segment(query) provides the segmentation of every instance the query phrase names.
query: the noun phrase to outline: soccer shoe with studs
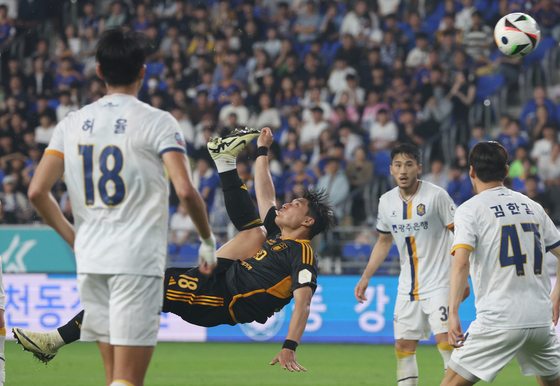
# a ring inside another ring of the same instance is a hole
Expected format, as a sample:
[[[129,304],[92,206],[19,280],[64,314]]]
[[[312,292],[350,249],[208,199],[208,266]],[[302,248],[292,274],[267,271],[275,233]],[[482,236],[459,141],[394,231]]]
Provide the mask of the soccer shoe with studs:
[[[218,158],[226,157],[235,159],[237,156],[247,144],[260,135],[260,129],[245,128],[240,130],[236,129],[230,134],[223,138],[218,137],[210,139],[207,145],[208,150],[214,161]]]
[[[42,333],[25,330],[16,327],[12,330],[17,342],[23,346],[24,351],[29,351],[40,361],[46,364],[56,356],[58,350],[49,333]]]

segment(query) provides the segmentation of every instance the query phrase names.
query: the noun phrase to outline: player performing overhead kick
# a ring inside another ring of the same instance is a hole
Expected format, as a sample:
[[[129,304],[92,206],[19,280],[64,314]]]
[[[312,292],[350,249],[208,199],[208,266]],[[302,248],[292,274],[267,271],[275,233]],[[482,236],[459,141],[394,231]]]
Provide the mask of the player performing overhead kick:
[[[455,235],[452,250],[455,256],[451,271],[449,324],[449,344],[459,348],[453,352],[442,386],[470,386],[481,380],[492,382],[502,368],[515,357],[524,376],[538,376],[539,385],[560,386],[560,346],[554,325],[558,323],[560,304],[560,279],[556,284],[551,295],[551,281],[543,260],[544,254],[549,251],[560,260],[560,233],[541,206],[524,195],[505,188],[503,182],[508,173],[508,155],[504,147],[496,142],[481,142],[474,146],[469,155],[470,177],[477,195],[457,208]],[[463,334],[458,314],[461,296],[469,275],[469,268],[475,294],[476,319]],[[560,263],[556,275],[560,278]]]
[[[218,167],[228,215],[240,233],[217,251],[218,265],[210,277],[203,276],[198,268],[191,269],[167,268],[164,284],[164,312],[172,312],[192,324],[208,327],[224,324],[248,323],[254,321],[262,323],[294,299],[295,305],[286,339],[282,349],[270,364],[280,363],[283,369],[294,371],[307,370],[297,362],[295,350],[301,339],[308,319],[311,299],[317,284],[317,257],[308,242],[318,234],[330,228],[335,223],[332,209],[327,203],[327,197],[321,192],[305,192],[304,196],[284,205],[278,210],[275,205],[275,192],[270,173],[266,154],[273,141],[271,130],[265,127],[259,137],[256,164],[255,187],[260,217],[245,186],[239,177],[236,168],[236,156],[252,139],[260,134],[254,130],[246,130],[235,133],[225,138],[217,138],[208,142],[208,149]],[[38,333],[15,328],[14,335],[23,346],[41,360],[47,362],[52,359],[60,347],[79,339],[82,313],[57,330],[47,333]]]
[[[379,239],[372,252],[368,265],[355,289],[355,297],[360,303],[366,300],[365,293],[371,277],[377,270],[386,257],[394,239],[400,255],[401,268],[397,299],[394,312],[394,332],[396,341],[395,348],[397,359],[397,380],[399,386],[418,384],[418,370],[415,352],[419,340],[428,340],[432,330],[446,369],[453,348],[447,343],[448,319],[449,277],[452,257],[450,253],[455,207],[453,201],[446,191],[428,182],[417,180],[422,170],[419,149],[412,145],[404,144],[391,151],[391,173],[398,186],[382,196],[379,203],[377,229],[380,234]],[[468,288],[464,292],[463,299],[469,295]]]

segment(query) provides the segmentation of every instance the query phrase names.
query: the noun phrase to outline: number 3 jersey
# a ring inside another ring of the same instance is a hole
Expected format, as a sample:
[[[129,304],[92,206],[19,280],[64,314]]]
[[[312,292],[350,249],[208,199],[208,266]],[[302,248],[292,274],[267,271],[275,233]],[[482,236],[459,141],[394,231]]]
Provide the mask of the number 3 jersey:
[[[401,271],[399,278],[398,299],[412,301],[425,299],[437,294],[448,292],[449,288],[449,277],[452,259],[450,252],[452,240],[452,233],[449,229],[453,228],[455,205],[446,191],[435,185],[425,181],[419,181],[419,186],[416,194],[408,200],[403,200],[398,186],[380,197],[377,226],[377,230],[381,233],[391,233],[399,251]]]
[[[54,154],[64,159],[65,179],[75,223],[76,240],[74,245],[78,273],[115,274],[131,274],[163,276],[167,247],[168,219],[168,184],[161,155],[168,151],[185,152],[183,137],[177,122],[170,114],[152,107],[131,96],[120,94],[113,94],[84,107],[75,113],[71,113],[56,126],[46,154]]]
[[[523,195],[501,186],[481,192],[457,208],[455,219],[455,232],[452,253],[459,248],[465,248],[471,251],[470,258],[470,273],[473,284],[477,314],[477,321],[488,327],[502,329],[531,328],[549,326],[552,319],[552,304],[550,299],[551,283],[543,260],[545,252],[560,245],[560,233],[540,205]]]

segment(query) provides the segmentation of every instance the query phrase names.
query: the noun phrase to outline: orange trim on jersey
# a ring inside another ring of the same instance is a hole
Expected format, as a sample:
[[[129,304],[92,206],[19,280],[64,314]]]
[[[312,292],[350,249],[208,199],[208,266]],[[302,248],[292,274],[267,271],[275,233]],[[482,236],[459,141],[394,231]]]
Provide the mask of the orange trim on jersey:
[[[412,292],[415,301],[419,300],[418,289],[418,258],[416,245],[414,237],[410,237],[411,241],[412,256],[414,268],[414,274],[415,278],[414,283],[414,288]]]
[[[267,292],[266,293],[270,294],[276,297],[283,299],[289,298],[292,294],[293,293],[289,290],[291,289],[292,281],[291,276],[288,276],[274,286],[265,291]]]
[[[475,249],[471,246],[466,244],[458,244],[454,246],[451,251],[451,254],[454,255],[456,250],[462,248],[466,249],[472,252]]]
[[[412,217],[412,201],[411,201],[407,203],[407,219],[411,219]]]
[[[312,265],[313,261],[313,252],[308,244],[304,242],[299,241],[302,247],[302,256],[303,264],[305,264]]]
[[[308,249],[309,257],[309,265],[313,265],[313,258],[314,256],[313,251],[310,246],[309,244],[305,244]]]
[[[295,240],[291,238],[288,238],[280,237],[281,240],[291,240],[299,242],[303,242],[307,243],[311,240],[307,239],[295,239]]]
[[[454,227],[454,223],[452,223],[448,225],[445,227],[448,229],[453,229]]]
[[[255,290],[245,294],[241,294],[235,295],[229,305],[229,311],[232,318],[235,323],[239,323],[235,316],[235,315],[232,308],[236,301],[240,298],[244,297],[248,297],[258,293],[263,293],[267,291],[264,289],[258,289],[260,290]]]
[[[44,154],[49,154],[57,156],[63,159],[64,159],[64,153],[54,150],[50,149],[48,149],[44,151]]]

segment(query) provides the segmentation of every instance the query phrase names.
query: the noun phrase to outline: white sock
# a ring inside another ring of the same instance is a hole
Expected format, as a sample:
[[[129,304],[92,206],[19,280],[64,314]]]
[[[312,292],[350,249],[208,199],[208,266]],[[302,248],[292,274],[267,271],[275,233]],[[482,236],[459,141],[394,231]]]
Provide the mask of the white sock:
[[[236,158],[232,157],[220,157],[214,160],[218,171],[218,173],[228,172],[227,171],[235,170],[236,168]]]
[[[58,349],[66,344],[62,338],[58,330],[55,330],[48,332],[49,335],[52,343],[54,344],[57,349]]]
[[[447,370],[449,360],[453,351],[453,347],[448,344],[450,343],[445,342],[437,345],[444,362],[444,369]]]
[[[7,328],[4,327],[0,328],[0,386],[4,385],[5,379],[5,361],[4,346],[6,335],[6,329]]]
[[[398,386],[418,386],[418,370],[415,352],[408,352],[395,350],[397,358],[397,374]]]
[[[133,384],[127,381],[123,380],[115,380],[109,385],[112,386],[134,386]]]

